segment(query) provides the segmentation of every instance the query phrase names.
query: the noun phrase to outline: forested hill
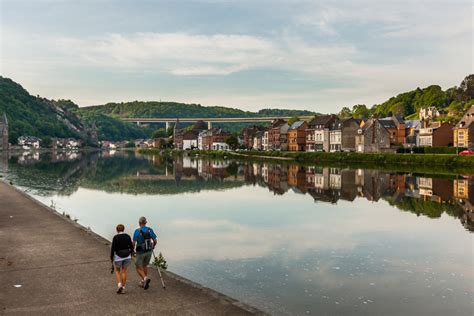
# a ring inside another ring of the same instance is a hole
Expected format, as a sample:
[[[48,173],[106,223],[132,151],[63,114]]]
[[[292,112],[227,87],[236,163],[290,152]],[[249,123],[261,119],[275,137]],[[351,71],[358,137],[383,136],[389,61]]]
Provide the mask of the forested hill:
[[[311,111],[303,110],[275,109],[264,109],[257,112],[244,111],[239,109],[220,106],[203,106],[199,104],[189,104],[173,102],[147,102],[133,101],[135,102],[115,103],[110,103],[103,105],[84,107],[81,108],[81,112],[98,113],[118,117],[126,117],[145,118],[149,117],[172,118],[184,117],[193,118],[200,117],[204,118],[209,117],[240,117],[263,116],[302,116],[315,115],[316,113]]]
[[[0,115],[6,114],[9,122],[9,138],[10,142],[15,143],[17,138],[22,135],[31,135],[41,137],[78,137],[83,129],[83,125],[79,118],[60,103],[37,97],[31,95],[21,86],[8,78],[0,77]]]
[[[404,117],[416,117],[421,107],[434,106],[439,109],[443,109],[451,114],[443,119],[457,121],[474,102],[474,73],[465,77],[458,87],[453,87],[443,91],[439,85],[432,85],[399,94],[382,103],[374,105],[370,108],[363,104],[355,105],[350,109],[346,107],[340,112],[341,116],[353,116],[357,118],[365,118],[373,115],[381,117],[394,114],[398,114]]]
[[[47,139],[54,137],[64,138],[68,137],[81,138],[87,141],[88,136],[88,132],[94,123],[97,126],[99,139],[124,140],[149,137],[152,132],[148,129],[142,129],[105,115],[92,113],[87,115],[82,115],[79,110],[79,106],[68,100],[60,100],[56,101],[30,95],[22,86],[7,78],[0,76],[0,115],[6,114],[9,122],[9,142],[15,145],[19,136],[26,135],[39,137],[48,143]]]

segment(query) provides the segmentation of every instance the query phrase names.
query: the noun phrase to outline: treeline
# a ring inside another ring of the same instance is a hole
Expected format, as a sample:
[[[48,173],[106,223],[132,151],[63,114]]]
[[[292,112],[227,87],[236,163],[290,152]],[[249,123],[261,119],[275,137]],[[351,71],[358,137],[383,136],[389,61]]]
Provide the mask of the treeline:
[[[104,105],[100,105],[80,108],[84,111],[118,117],[135,117],[144,118],[149,117],[172,118],[183,117],[199,118],[222,117],[243,117],[266,116],[276,116],[315,115],[316,113],[311,111],[303,110],[273,109],[264,109],[257,112],[245,111],[234,108],[219,106],[203,106],[199,104],[189,104],[174,102],[160,102],[152,101],[148,102],[134,101],[135,102],[108,103]]]
[[[399,94],[380,104],[375,104],[370,108],[363,104],[354,105],[352,108],[345,107],[340,111],[339,115],[343,117],[367,118],[372,116],[385,117],[395,114],[410,118],[418,118],[418,113],[421,107],[435,106],[438,109],[442,109],[452,114],[448,117],[442,119],[455,121],[459,119],[470,106],[474,104],[474,74],[469,74],[461,83],[459,87],[453,87],[444,91],[439,85],[432,85],[422,89],[418,88],[414,90]]]

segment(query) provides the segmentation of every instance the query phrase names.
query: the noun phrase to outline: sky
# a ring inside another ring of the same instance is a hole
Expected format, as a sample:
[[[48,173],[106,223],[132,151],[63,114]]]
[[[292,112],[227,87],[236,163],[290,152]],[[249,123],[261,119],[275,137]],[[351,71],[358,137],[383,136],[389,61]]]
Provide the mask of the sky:
[[[82,106],[127,101],[171,101],[235,107],[252,111],[267,108],[306,109],[324,113],[336,112],[344,106],[380,103],[399,93],[432,84],[439,84],[445,89],[459,84],[465,76],[473,72],[474,20],[474,2],[470,0],[390,1],[381,0],[295,1],[219,1],[175,1],[28,0],[0,0],[0,74],[19,83],[32,94],[54,99],[70,99]]]

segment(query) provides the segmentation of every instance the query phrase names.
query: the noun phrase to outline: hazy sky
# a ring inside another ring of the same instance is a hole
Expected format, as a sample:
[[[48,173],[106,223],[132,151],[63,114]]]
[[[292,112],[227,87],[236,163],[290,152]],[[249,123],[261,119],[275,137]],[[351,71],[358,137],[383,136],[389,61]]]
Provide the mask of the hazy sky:
[[[466,75],[473,72],[473,2],[469,0],[411,1],[198,1],[83,1],[1,0],[1,56],[0,74],[21,83],[31,94],[52,98],[68,98],[83,106],[113,101],[156,100],[177,101],[238,107],[249,110],[271,107],[309,109],[321,112],[334,112],[345,106],[361,103],[372,105],[400,92],[435,83],[447,88],[459,84]]]

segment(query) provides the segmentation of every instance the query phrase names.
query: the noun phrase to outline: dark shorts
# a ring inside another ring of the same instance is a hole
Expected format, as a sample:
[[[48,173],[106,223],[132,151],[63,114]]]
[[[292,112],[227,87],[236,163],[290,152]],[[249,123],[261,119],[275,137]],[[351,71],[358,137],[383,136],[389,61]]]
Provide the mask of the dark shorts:
[[[148,251],[150,252],[141,253],[137,253],[136,256],[135,265],[138,267],[144,267],[149,265],[151,259],[152,253],[152,251]]]

